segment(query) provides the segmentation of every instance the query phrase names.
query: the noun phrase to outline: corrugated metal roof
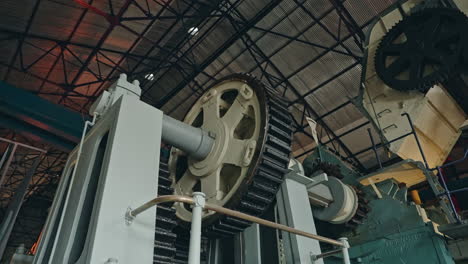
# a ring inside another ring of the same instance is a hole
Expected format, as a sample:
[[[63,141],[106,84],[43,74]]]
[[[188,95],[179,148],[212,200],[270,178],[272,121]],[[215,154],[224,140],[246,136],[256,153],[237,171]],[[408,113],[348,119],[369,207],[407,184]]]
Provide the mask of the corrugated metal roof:
[[[87,1],[97,12],[87,9],[73,1],[61,0],[28,1],[24,0],[5,0],[0,2],[0,77],[12,84],[37,93],[44,98],[77,110],[85,110],[96,96],[112,82],[121,71],[141,80],[144,91],[144,100],[152,104],[157,104],[177,87],[183,88],[161,108],[178,117],[182,117],[203,89],[209,86],[214,80],[233,72],[250,72],[260,76],[266,73],[281,82],[281,87],[288,86],[285,96],[290,100],[308,104],[320,117],[359,94],[361,66],[356,62],[363,53],[329,0],[302,1],[298,0],[282,1],[256,23],[248,26],[248,21],[253,20],[273,2],[265,0],[245,0],[216,2],[212,1],[133,1],[122,13],[122,26],[115,26],[104,39],[103,34],[112,27],[108,18],[98,13],[111,14],[111,9],[107,1]],[[364,27],[383,10],[393,4],[396,0],[347,0],[342,3],[358,25]],[[323,119],[326,125],[335,132],[363,118],[362,114],[350,104]],[[204,65],[213,53],[223,47],[230,38],[243,28],[247,28],[246,33],[237,39],[209,63]],[[125,6],[125,0],[111,0],[114,15]],[[250,41],[266,55],[266,59],[246,48],[246,42]],[[198,34],[191,36],[187,29],[197,26]],[[279,71],[267,66],[265,71],[261,69],[269,63],[274,65]],[[343,138],[343,142],[353,148],[353,142]],[[146,74],[152,74],[152,80],[145,79]],[[295,112],[302,112],[299,107],[290,109]],[[297,146],[309,144],[300,141]],[[21,42],[21,49],[16,49]]]

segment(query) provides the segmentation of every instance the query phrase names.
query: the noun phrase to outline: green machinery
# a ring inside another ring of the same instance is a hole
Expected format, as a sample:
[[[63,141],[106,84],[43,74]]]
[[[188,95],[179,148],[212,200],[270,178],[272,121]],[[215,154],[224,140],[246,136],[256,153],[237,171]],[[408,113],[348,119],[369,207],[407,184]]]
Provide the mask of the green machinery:
[[[400,263],[425,263],[444,264],[455,263],[454,259],[466,259],[466,249],[458,247],[458,253],[453,250],[453,241],[465,242],[467,226],[456,213],[443,177],[437,177],[454,145],[458,140],[468,116],[467,78],[468,46],[468,0],[401,0],[383,12],[370,27],[366,42],[361,92],[355,104],[369,119],[380,139],[380,145],[385,147],[383,153],[400,158],[399,162],[387,167],[382,166],[376,146],[372,143],[380,169],[369,175],[360,175],[324,147],[319,146],[303,163],[305,176],[312,177],[322,170],[330,177],[340,178],[343,183],[353,187],[358,199],[356,213],[344,223],[333,223],[315,218],[318,234],[333,238],[344,237],[349,238],[351,263],[391,264]],[[438,198],[435,206],[423,206],[408,199],[408,189],[423,182],[428,183],[434,196]],[[326,264],[342,263],[341,255],[333,255],[323,259]]]
[[[350,251],[351,263],[393,264],[398,263],[439,263],[443,264],[454,263],[443,236],[437,229],[437,224],[433,221],[445,221],[437,212],[428,212],[420,206],[407,200],[407,186],[390,179],[368,186],[361,185],[358,181],[360,175],[354,171],[338,158],[323,147],[318,147],[316,151],[304,160],[303,164],[306,175],[311,176],[318,171],[325,170],[329,176],[341,177],[343,182],[354,187],[359,197],[359,208],[354,218],[345,224],[338,225],[317,221],[317,228],[318,234],[331,237],[348,237],[351,246]],[[325,259],[326,264],[342,263],[341,255],[336,255]]]

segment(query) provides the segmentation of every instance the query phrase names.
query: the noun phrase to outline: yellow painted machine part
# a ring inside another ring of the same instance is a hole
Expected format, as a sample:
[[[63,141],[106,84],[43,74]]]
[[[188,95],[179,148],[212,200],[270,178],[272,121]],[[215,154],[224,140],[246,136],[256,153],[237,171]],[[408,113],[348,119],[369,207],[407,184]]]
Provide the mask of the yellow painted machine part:
[[[416,163],[412,162],[403,162],[387,167],[372,174],[367,175],[359,179],[358,179],[360,183],[366,186],[370,184],[369,179],[374,183],[378,183],[385,180],[389,179],[393,179],[400,183],[404,183],[408,186],[412,186],[425,180],[426,180],[426,176],[422,170],[418,167]]]
[[[410,193],[411,197],[413,201],[416,205],[421,205],[422,203],[421,199],[417,190],[412,190]]]
[[[384,138],[388,141],[392,140],[411,131],[407,118],[400,115],[407,112],[412,119],[417,134],[430,167],[442,165],[459,137],[461,125],[466,121],[467,116],[446,91],[442,86],[434,86],[425,95],[417,91],[407,92],[400,92],[385,85],[376,74],[374,66],[374,58],[376,49],[381,39],[388,31],[392,27],[403,18],[402,13],[398,8],[381,17],[372,29],[368,46],[368,52],[366,73],[364,83],[363,105],[374,123],[380,130]],[[409,136],[391,144],[389,150],[406,160],[422,161],[422,157],[413,136]],[[377,177],[373,177],[373,182],[378,182],[383,178],[394,178],[401,182],[406,182],[409,187],[425,180],[423,173],[412,171],[403,167],[383,172]],[[402,4],[402,9],[406,14],[413,7],[421,2],[421,0],[410,0]],[[454,0],[464,12],[468,8],[467,1]],[[401,170],[405,172],[400,175]]]

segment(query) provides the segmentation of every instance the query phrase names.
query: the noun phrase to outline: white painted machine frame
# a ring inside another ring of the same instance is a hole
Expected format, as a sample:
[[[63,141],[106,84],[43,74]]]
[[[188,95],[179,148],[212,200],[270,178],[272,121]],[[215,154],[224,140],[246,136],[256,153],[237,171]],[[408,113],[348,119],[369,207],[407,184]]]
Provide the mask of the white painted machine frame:
[[[81,154],[78,147],[70,154],[55,198],[43,234],[34,263],[49,263],[53,264],[72,263],[153,263],[156,208],[152,208],[136,220],[130,226],[125,223],[124,216],[128,206],[136,205],[157,196],[157,191],[162,119],[163,115],[161,111],[140,101],[138,96],[127,94],[121,96],[105,113],[84,138]],[[96,189],[92,190],[92,177],[99,177],[96,184]],[[100,161],[98,155],[102,155],[102,165],[96,164]],[[107,143],[101,142],[107,135]],[[98,150],[100,146],[105,149]],[[101,170],[93,173],[93,170]]]

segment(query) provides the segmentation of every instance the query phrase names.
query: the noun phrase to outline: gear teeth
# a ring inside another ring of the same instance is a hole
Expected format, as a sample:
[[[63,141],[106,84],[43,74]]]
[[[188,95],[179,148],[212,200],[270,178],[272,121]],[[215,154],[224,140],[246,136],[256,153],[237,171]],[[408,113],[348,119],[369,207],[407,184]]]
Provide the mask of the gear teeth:
[[[292,131],[292,118],[287,108],[287,103],[283,99],[279,97],[274,89],[265,85],[260,81],[256,79],[253,81],[257,87],[263,86],[266,98],[268,121],[264,143],[263,154],[260,158],[253,178],[247,190],[242,197],[237,207],[232,209],[256,216],[261,216],[266,209],[275,199],[276,193],[288,170],[289,156],[291,151]],[[219,218],[218,222],[208,227],[207,232],[216,236],[229,237],[241,231],[251,224],[245,221],[237,220],[233,218],[224,216]]]
[[[277,150],[276,149],[269,146],[265,147],[265,155],[267,155],[273,159],[274,159],[279,162],[288,162],[289,160],[289,156],[282,152]]]
[[[274,107],[270,107],[270,109],[272,116],[276,117],[282,121],[287,123],[288,122],[292,119],[291,118],[289,114],[286,114],[279,109]],[[288,113],[290,112],[285,112]]]
[[[243,226],[245,228],[250,226],[251,224],[251,222],[236,218],[230,216],[226,216],[225,219],[228,222],[232,224],[234,224],[238,226]]]
[[[359,218],[364,218],[368,215],[366,213],[361,210],[358,209],[356,212],[356,216],[361,217]]]
[[[171,187],[165,186],[161,184],[158,184],[158,195],[169,195],[173,194],[173,189]]]
[[[258,176],[273,183],[274,184],[281,184],[283,180],[282,176],[277,174],[278,173],[271,173],[271,170],[268,168],[262,168],[258,170]]]
[[[255,179],[250,188],[257,190],[257,191],[265,193],[267,195],[273,196],[276,195],[276,190],[274,186],[269,185],[269,181],[265,181],[259,178],[260,179]]]
[[[170,187],[172,183],[172,181],[168,178],[163,177],[159,177],[158,184],[158,185],[162,185],[166,187],[168,186]]]
[[[175,209],[173,209],[171,203],[157,204],[156,215],[156,223],[155,234],[154,251],[153,264],[174,264],[174,257],[176,253],[176,249],[175,244],[177,236],[172,230],[177,224],[175,213]],[[168,177],[169,177],[168,167],[166,163],[161,161],[159,166],[158,183],[158,195],[166,195],[173,194],[173,189],[170,187],[172,182]]]
[[[176,219],[175,213],[176,213],[175,209],[171,207],[167,207],[163,205],[165,204],[159,204],[161,205],[157,205],[157,214],[164,217],[171,219]]]
[[[450,21],[456,21],[449,25],[442,24],[436,25],[440,28],[449,26],[450,30],[457,29],[459,35],[465,34],[465,30],[468,26],[468,20],[466,16],[462,11],[452,8],[436,7],[426,6],[406,17],[393,26],[381,40],[376,50],[374,58],[374,63],[376,72],[379,77],[387,86],[400,91],[407,91],[416,90],[425,93],[436,84],[445,82],[455,75],[460,73],[460,70],[463,69],[463,64],[461,61],[463,50],[467,43],[464,43],[464,38],[459,39],[458,43],[449,42],[439,46],[457,46],[453,49],[455,53],[445,55],[446,50],[438,51],[436,47],[436,52],[442,52],[444,55],[442,59],[440,68],[433,72],[424,76],[417,77],[415,80],[401,80],[397,78],[398,76],[393,75],[388,71],[386,57],[395,55],[391,53],[385,53],[385,48],[393,43],[407,28],[417,24],[423,24],[428,21],[420,18],[439,16],[444,17],[450,17]],[[421,55],[426,56],[425,53],[432,52],[422,48],[410,56]],[[433,47],[430,45],[434,42],[433,38],[426,38],[432,43],[427,43],[424,47]],[[433,58],[424,57],[422,61],[429,61]],[[423,68],[429,65],[422,65]]]
[[[262,119],[262,129],[264,129],[260,136],[256,152],[255,161],[252,161],[252,168],[250,168],[248,178],[245,183],[245,187],[240,189],[226,205],[230,209],[240,211],[250,215],[261,216],[265,211],[275,200],[276,194],[288,170],[293,130],[292,121],[292,117],[288,110],[288,104],[283,97],[280,97],[275,90],[254,77],[244,74],[235,74],[226,77],[213,85],[215,86],[221,83],[236,80],[245,82],[255,90],[262,106],[261,112],[265,114],[264,119],[264,125]],[[204,234],[220,237],[228,237],[240,232],[252,223],[220,215],[204,227]],[[184,259],[182,258],[176,257],[176,259]]]
[[[170,243],[175,243],[176,238],[177,238],[176,234],[172,232],[162,228],[156,227],[155,235],[157,238],[162,237],[164,237],[165,244]],[[160,243],[162,242],[156,241],[154,242],[156,243]],[[159,240],[161,240],[160,238]]]
[[[268,135],[267,137],[267,141],[266,143],[275,148],[286,153],[289,153],[291,150],[291,145],[286,142],[282,141],[278,138],[272,135]]]
[[[289,131],[289,133],[293,132],[291,126],[286,123],[278,118],[274,116],[271,116],[270,118],[270,122],[275,126],[279,128],[283,131]]]
[[[248,193],[247,191],[246,197],[250,198],[249,199],[249,200],[259,202],[264,204],[265,205],[269,205],[267,204],[271,203],[272,197],[265,196],[253,191],[249,191]]]
[[[266,209],[266,206],[262,206],[256,203],[251,201],[243,200],[240,204],[240,209],[243,211],[255,216],[262,214],[265,209]]]

